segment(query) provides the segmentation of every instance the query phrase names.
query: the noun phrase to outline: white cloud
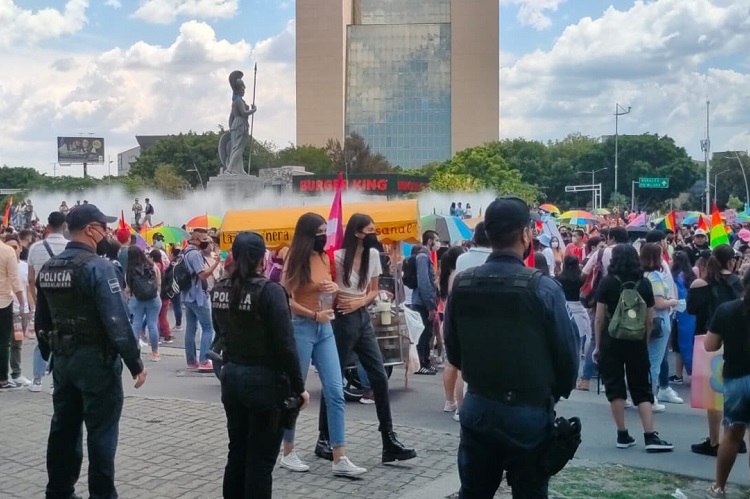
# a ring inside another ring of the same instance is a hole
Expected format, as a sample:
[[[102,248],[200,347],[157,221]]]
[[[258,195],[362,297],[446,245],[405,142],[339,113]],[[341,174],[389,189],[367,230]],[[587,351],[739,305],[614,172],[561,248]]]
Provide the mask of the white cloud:
[[[520,8],[517,17],[520,24],[531,26],[538,30],[542,30],[550,27],[552,22],[547,13],[548,11],[555,12],[560,4],[565,3],[566,0],[500,0],[501,4],[511,4],[516,5]]]
[[[133,15],[136,18],[155,24],[168,24],[173,22],[179,17],[188,17],[204,19],[225,19],[234,17],[238,9],[238,0],[144,0]]]
[[[45,39],[56,38],[75,33],[81,30],[87,24],[86,10],[89,4],[88,0],[70,0],[66,3],[63,11],[52,8],[45,8],[35,11],[19,7],[13,0],[0,0],[0,47],[9,46],[17,42],[33,44]]]
[[[614,103],[633,107],[632,114],[620,119],[620,132],[625,133],[650,133],[668,134],[695,155],[700,154],[699,141],[705,130],[705,101],[707,93],[713,102],[711,116],[714,149],[736,145],[746,136],[746,117],[750,111],[750,73],[742,73],[748,67],[737,62],[746,57],[746,47],[750,46],[749,3],[723,0],[659,0],[654,2],[636,2],[627,12],[610,8],[598,19],[587,18],[567,27],[548,52],[539,50],[521,57],[511,65],[501,68],[501,133],[503,137],[524,136],[546,140],[560,138],[561,131],[577,131],[594,136],[614,133]],[[733,69],[716,67],[717,61],[722,62]]]
[[[0,136],[0,151],[3,161],[13,165],[25,165],[51,171],[50,163],[55,161],[54,137],[89,132],[105,137],[106,153],[114,158],[117,153],[135,146],[135,135],[160,134],[216,130],[220,124],[226,128],[232,94],[227,78],[231,70],[244,70],[247,87],[252,87],[252,64],[258,61],[257,112],[255,119],[255,136],[260,140],[272,140],[282,147],[295,138],[294,24],[275,36],[257,43],[254,48],[244,40],[232,41],[218,38],[212,28],[205,23],[190,21],[183,24],[176,39],[168,46],[154,45],[141,41],[127,47],[113,49],[103,53],[76,54],[73,61],[70,54],[61,51],[27,50],[16,51],[0,58],[0,73],[11,77],[0,79],[0,115],[5,125]],[[63,79],[53,72],[53,77],[40,79],[38,75],[50,75],[50,70],[65,71]],[[105,172],[106,167],[91,167],[93,174]],[[23,62],[24,73],[10,71]]]
[[[122,3],[118,0],[106,0],[105,5],[113,8],[114,9],[119,9],[122,7]]]

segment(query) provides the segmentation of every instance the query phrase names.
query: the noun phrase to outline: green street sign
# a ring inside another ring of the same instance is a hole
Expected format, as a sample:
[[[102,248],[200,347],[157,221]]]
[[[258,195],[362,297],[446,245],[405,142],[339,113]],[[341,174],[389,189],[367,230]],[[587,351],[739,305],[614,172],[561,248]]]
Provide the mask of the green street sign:
[[[661,189],[669,188],[669,178],[639,178],[639,188]]]

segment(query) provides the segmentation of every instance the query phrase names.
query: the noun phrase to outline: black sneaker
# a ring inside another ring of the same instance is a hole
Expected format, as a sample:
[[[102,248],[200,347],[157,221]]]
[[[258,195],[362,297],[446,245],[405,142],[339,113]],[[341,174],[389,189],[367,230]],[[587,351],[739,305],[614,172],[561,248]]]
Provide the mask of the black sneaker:
[[[631,436],[629,434],[628,430],[620,431],[618,429],[617,436],[617,448],[621,449],[625,449],[636,445],[636,440]]]
[[[669,377],[669,382],[673,384],[682,384],[684,383],[684,379],[683,376],[681,376],[673,375]]]
[[[744,440],[742,440],[739,447],[738,453],[742,454],[746,454],[747,452],[747,446]]]
[[[665,452],[669,452],[673,451],[674,445],[665,441],[660,439],[657,432],[653,432],[649,433],[644,433],[644,436],[646,451],[650,453]]]
[[[691,451],[698,454],[716,457],[718,453],[718,445],[714,446],[710,445],[710,440],[711,439],[707,438],[700,442],[701,443],[691,445]]]

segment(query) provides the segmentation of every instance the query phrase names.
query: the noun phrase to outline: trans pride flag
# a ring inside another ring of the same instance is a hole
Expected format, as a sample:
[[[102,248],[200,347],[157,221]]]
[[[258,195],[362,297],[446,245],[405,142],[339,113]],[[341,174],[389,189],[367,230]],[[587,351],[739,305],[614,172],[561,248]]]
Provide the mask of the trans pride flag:
[[[695,336],[693,355],[693,365],[691,381],[691,407],[696,409],[723,410],[723,397],[724,383],[722,371],[723,367],[723,347],[717,352],[706,352],[704,345],[705,335]]]

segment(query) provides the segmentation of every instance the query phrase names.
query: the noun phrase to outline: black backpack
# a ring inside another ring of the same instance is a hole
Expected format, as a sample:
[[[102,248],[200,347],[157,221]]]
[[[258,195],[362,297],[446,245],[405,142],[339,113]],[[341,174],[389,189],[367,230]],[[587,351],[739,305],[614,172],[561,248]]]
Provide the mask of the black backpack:
[[[185,258],[185,254],[189,251],[195,251],[193,250],[187,249],[179,254],[171,266],[173,275],[172,281],[180,291],[187,291],[192,285],[194,281],[195,275],[190,268]]]
[[[412,255],[404,260],[402,268],[403,276],[403,285],[413,290],[418,287],[417,270],[416,259],[416,255]]]
[[[162,273],[162,280],[160,294],[161,299],[171,299],[180,292],[180,288],[175,279],[174,274],[174,263],[170,263]]]
[[[145,213],[150,215],[154,214],[154,209],[152,204],[150,203],[149,203],[146,208]]]
[[[152,300],[157,297],[156,275],[154,269],[151,267],[144,267],[135,269],[134,270],[132,276],[130,285],[131,293],[139,300]]]

